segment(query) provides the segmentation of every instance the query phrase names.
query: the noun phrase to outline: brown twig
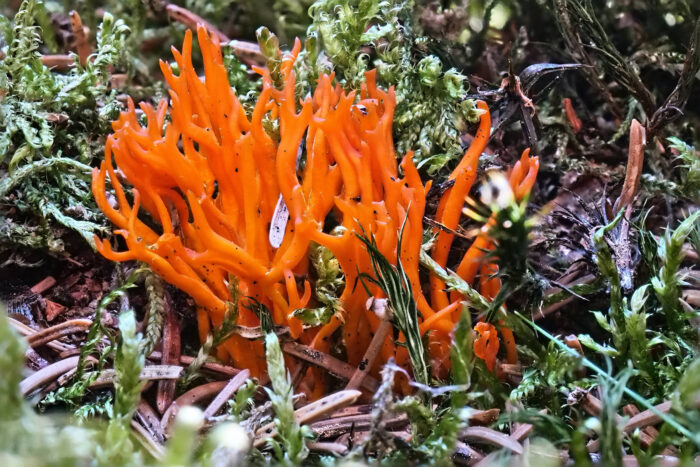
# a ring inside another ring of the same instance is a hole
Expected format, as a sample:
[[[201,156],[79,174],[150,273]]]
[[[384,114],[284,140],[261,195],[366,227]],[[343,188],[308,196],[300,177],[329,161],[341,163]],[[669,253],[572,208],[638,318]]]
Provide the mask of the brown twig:
[[[660,467],[677,467],[683,465],[678,457],[670,456],[659,455],[653,457],[653,465]],[[625,455],[622,459],[622,467],[637,467],[640,465],[638,460],[636,456],[632,455]],[[695,461],[697,464],[697,457]]]
[[[34,285],[30,290],[33,293],[41,295],[55,285],[57,281],[53,276],[48,276],[43,279]]]
[[[181,352],[180,323],[173,307],[169,306],[165,299],[165,321],[163,325],[161,365],[175,365],[179,362]],[[158,384],[156,396],[156,408],[162,414],[171,405],[175,395],[177,381],[173,380],[160,380]]]
[[[319,439],[331,439],[336,437],[351,430],[360,431],[369,429],[371,424],[371,414],[364,415],[353,415],[345,417],[341,417],[331,418],[313,423],[310,426]],[[398,429],[406,426],[409,422],[407,416],[403,414],[383,421],[384,427],[388,430]]]
[[[196,32],[197,30],[197,26],[201,24],[207,29],[209,33],[217,37],[221,43],[229,42],[230,39],[222,32],[206,20],[192,12],[184,8],[174,4],[168,4],[166,7],[167,15],[173,20],[181,23],[190,29]]]
[[[139,377],[140,380],[148,381],[168,379],[169,380],[176,380],[182,375],[183,367],[174,365],[152,365],[146,366],[141,370]],[[116,380],[116,371],[113,369],[103,369],[97,379],[89,386],[92,388],[113,385]],[[84,376],[89,377],[92,375],[88,373]]]
[[[552,313],[560,309],[575,300],[577,297],[572,295],[563,300],[548,306],[533,315],[533,319],[536,321],[543,318]],[[594,275],[590,274],[574,280],[570,283],[564,285],[568,288],[578,285],[590,284],[592,282],[597,278]],[[551,295],[561,290],[559,287],[555,287],[545,292],[545,296]]]
[[[75,66],[75,60],[74,56],[65,54],[55,55],[48,54],[41,56],[42,64],[48,68],[55,69],[60,71],[64,71],[69,69]]]
[[[28,345],[33,348],[39,347],[58,339],[79,332],[85,331],[91,326],[92,321],[88,319],[73,319],[41,330],[27,337]]]
[[[312,451],[319,452],[336,455],[337,456],[342,456],[348,453],[348,446],[337,442],[308,442],[307,447]]]
[[[282,347],[284,352],[323,368],[336,377],[346,380],[350,380],[357,369],[336,358],[305,345],[293,341],[289,341],[284,343]],[[378,388],[379,384],[377,380],[370,376],[365,376],[362,382],[362,387],[373,392]]]
[[[474,449],[465,443],[458,441],[456,447],[455,451],[452,458],[454,462],[458,465],[474,465],[482,460],[486,457],[482,453]]]
[[[71,370],[72,369],[76,368],[79,358],[77,356],[61,360],[49,365],[34,373],[20,382],[20,389],[23,395],[26,396],[35,390]]]
[[[141,399],[134,416],[137,421],[147,430],[148,430],[152,438],[161,444],[166,440],[160,424],[160,417],[152,407],[145,399]]]
[[[471,426],[462,430],[459,435],[459,439],[463,441],[469,441],[487,444],[501,448],[505,448],[516,454],[522,454],[524,448],[518,442],[503,433],[497,431],[487,427]]]
[[[10,317],[8,319],[12,327],[19,333],[23,336],[27,337],[32,336],[38,332],[38,331],[23,323],[15,319]],[[71,351],[77,350],[75,346],[70,345],[59,342],[50,342],[46,345],[50,348],[60,353],[63,353]]]
[[[230,380],[208,406],[204,411],[204,417],[206,418],[214,416],[226,402],[245,382],[249,378],[250,374],[249,369],[244,369]]]
[[[690,96],[694,80],[697,73],[700,68],[700,17],[695,22],[695,27],[690,40],[688,50],[682,71],[675,88],[669,95],[663,105],[657,109],[652,116],[648,125],[648,133],[650,138],[653,138],[662,128],[683,115],[683,111]]]
[[[346,390],[351,389],[358,389],[370,370],[373,366],[379,354],[387,336],[392,328],[391,322],[387,319],[383,319],[380,324],[367,349],[358,367],[353,374],[345,388]]]
[[[231,377],[237,375],[241,370],[231,366],[216,363],[206,362],[202,368],[212,372],[218,373],[223,375]],[[196,358],[189,356],[185,355],[181,355],[179,361],[180,365],[186,366],[190,365]],[[162,353],[158,351],[155,351],[150,354],[149,359],[156,360],[160,360]]]
[[[496,408],[484,410],[474,410],[470,415],[468,420],[470,425],[486,426],[494,423],[498,418],[500,414],[500,409]]]
[[[629,419],[623,428],[623,432],[628,433],[635,430],[635,429],[657,424],[661,422],[661,418],[650,409],[646,410],[641,412]],[[655,408],[658,412],[667,413],[671,410],[671,401],[667,401],[655,406]]]
[[[133,418],[130,423],[136,438],[151,456],[158,460],[163,459],[165,452],[163,445],[153,438],[150,432]]]
[[[354,403],[361,394],[361,392],[356,390],[344,390],[329,395],[323,398],[313,402],[295,411],[295,418],[298,423],[302,424],[306,424],[328,415],[337,410]],[[270,438],[276,436],[277,432],[272,422],[260,428],[256,432],[256,438],[254,442],[254,447],[260,447]]]
[[[643,428],[643,432],[648,436],[648,438],[640,439],[642,447],[647,448],[650,446],[645,442],[648,440],[653,441],[659,434],[658,430],[652,426],[647,426]],[[630,417],[634,417],[640,413],[640,411],[634,404],[628,404],[623,407],[623,413]],[[669,449],[668,452],[664,452],[667,454],[674,454]]]
[[[180,408],[189,405],[193,405],[201,401],[211,398],[222,390],[229,383],[226,381],[217,381],[204,384],[196,387],[186,392],[176,399],[165,412],[161,420],[161,428],[164,433],[168,433],[171,424]]]
[[[655,413],[652,410],[648,409],[632,417],[622,428],[622,433],[629,433],[639,428],[657,424],[661,422],[661,418]],[[600,400],[588,393],[581,403],[581,407],[590,414],[598,417],[602,411],[602,404]],[[671,402],[669,401],[655,406],[656,410],[666,414],[671,409]],[[653,438],[643,431],[640,435],[640,442],[644,445],[649,445],[653,442]],[[597,452],[599,449],[599,440],[592,440],[587,446],[588,452]],[[616,419],[617,423],[621,423],[622,417],[616,414]]]

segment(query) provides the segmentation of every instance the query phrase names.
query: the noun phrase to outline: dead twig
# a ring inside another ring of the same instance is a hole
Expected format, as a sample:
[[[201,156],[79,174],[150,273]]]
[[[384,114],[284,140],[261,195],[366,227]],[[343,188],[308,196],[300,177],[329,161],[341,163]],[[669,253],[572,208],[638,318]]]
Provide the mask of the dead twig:
[[[145,366],[141,371],[139,376],[140,380],[150,381],[155,380],[161,380],[165,379],[172,380],[176,380],[182,375],[183,367],[174,365],[152,365],[148,366]],[[92,388],[113,385],[116,379],[116,371],[113,369],[105,369],[100,372],[100,374],[90,386]],[[84,377],[88,378],[93,375],[90,373],[86,373]]]
[[[474,465],[482,460],[486,457],[482,453],[474,449],[465,443],[458,441],[456,447],[455,451],[453,455],[453,459],[457,465]]]
[[[241,370],[231,366],[212,362],[208,362],[203,365],[203,368],[211,372],[219,373],[219,374],[231,377],[237,375]],[[186,366],[190,365],[196,358],[185,355],[181,355],[179,361],[180,365]],[[158,351],[153,351],[148,358],[152,360],[160,360],[162,353]]]
[[[23,336],[27,337],[32,336],[38,332],[38,331],[23,323],[13,318],[8,317],[9,322],[14,329]],[[59,342],[52,341],[47,343],[48,347],[62,354],[63,353],[77,350],[75,346],[70,345]]]
[[[576,296],[572,295],[539,311],[533,315],[533,319],[536,321],[543,318],[552,313],[562,308],[576,299]],[[596,278],[594,275],[590,274],[574,280],[570,283],[564,285],[568,288],[578,285],[583,285],[592,283]],[[559,287],[555,287],[545,292],[545,296],[552,295],[562,289]]]
[[[391,322],[387,319],[382,319],[380,324],[367,349],[358,367],[353,374],[345,388],[347,390],[354,389],[358,389],[370,370],[373,366],[389,333],[392,329]]]
[[[629,419],[623,428],[623,433],[628,433],[636,429],[658,424],[662,421],[660,417],[650,409],[641,412]],[[655,408],[658,412],[667,413],[671,410],[671,401],[666,401],[655,406]]]
[[[165,305],[165,321],[163,327],[161,364],[166,365],[175,365],[179,362],[181,352],[180,323],[175,311],[172,307]],[[173,380],[160,380],[158,384],[156,396],[156,408],[162,414],[171,405],[175,395],[177,381]]]
[[[136,437],[149,454],[157,460],[159,460],[163,458],[165,454],[165,450],[162,444],[161,444],[152,437],[151,433],[134,419],[132,419],[130,423]]]
[[[332,454],[338,456],[342,456],[348,453],[348,446],[340,443],[334,442],[311,442],[306,444],[310,451]]]
[[[60,360],[45,367],[26,378],[20,382],[20,389],[23,395],[26,396],[35,390],[54,380],[61,375],[66,373],[77,366],[79,358],[76,356]]]
[[[313,423],[310,426],[319,439],[332,439],[351,430],[355,430],[356,432],[369,430],[371,423],[371,414],[364,415],[354,415],[342,417],[331,418]],[[388,430],[395,430],[406,426],[410,422],[405,414],[400,415],[383,421],[384,427]]]
[[[152,407],[145,399],[141,399],[134,416],[137,421],[150,433],[151,437],[159,443],[163,443],[165,440],[165,436],[160,425],[160,417]]]
[[[204,411],[204,417],[206,418],[214,416],[229,399],[245,382],[249,378],[250,374],[249,369],[244,369],[229,381]]]
[[[622,428],[622,432],[626,434],[638,429],[657,424],[661,422],[661,418],[655,413],[652,410],[648,409],[630,418]],[[602,411],[602,404],[600,400],[588,393],[581,403],[581,407],[590,414],[598,417]],[[642,431],[640,435],[640,442],[644,445],[650,445],[653,441],[653,437]],[[667,401],[656,406],[656,410],[663,413],[667,413],[671,407],[671,402]],[[599,440],[594,440],[587,444],[588,452],[597,452],[599,449]],[[616,415],[617,424],[622,422],[622,416]]]
[[[295,411],[295,418],[298,423],[302,424],[306,424],[332,413],[337,410],[354,403],[362,393],[356,390],[344,390],[332,394],[309,404]],[[274,437],[277,433],[274,423],[270,423],[256,430],[256,438],[254,441],[254,447],[260,447],[270,438]]]
[[[65,54],[55,55],[48,54],[41,56],[42,64],[48,68],[54,69],[60,71],[65,71],[75,66],[75,60],[74,56]]]
[[[222,32],[206,20],[187,9],[171,3],[166,6],[166,11],[169,17],[173,20],[181,23],[196,33],[198,25],[203,25],[210,34],[218,38],[221,43],[229,42],[230,39]]]
[[[48,290],[56,284],[56,279],[52,276],[47,276],[39,282],[34,285],[30,290],[33,293],[40,295]]]
[[[462,430],[459,435],[459,439],[463,441],[468,441],[486,444],[499,447],[500,448],[505,448],[516,454],[522,454],[523,448],[521,444],[503,433],[497,431],[490,428],[477,426],[471,426]]]
[[[204,384],[196,387],[186,392],[176,399],[165,412],[161,420],[161,428],[164,433],[168,433],[171,424],[180,408],[189,405],[194,405],[200,401],[210,399],[216,394],[223,390],[228,383],[227,381],[217,381]]]
[[[88,319],[73,319],[41,330],[27,337],[28,345],[33,348],[39,347],[53,341],[78,332],[87,331],[93,322]]]
[[[336,377],[346,380],[350,380],[357,369],[336,358],[305,345],[290,341],[283,343],[282,348],[284,352],[323,368]],[[373,392],[378,388],[379,384],[377,380],[370,376],[365,376],[362,382],[362,387]]]
[[[652,116],[648,125],[648,133],[650,138],[653,138],[661,129],[681,116],[691,93],[693,83],[696,75],[700,69],[700,18],[698,18],[691,38],[681,74],[679,78],[676,86],[667,98],[663,105],[657,109]]]

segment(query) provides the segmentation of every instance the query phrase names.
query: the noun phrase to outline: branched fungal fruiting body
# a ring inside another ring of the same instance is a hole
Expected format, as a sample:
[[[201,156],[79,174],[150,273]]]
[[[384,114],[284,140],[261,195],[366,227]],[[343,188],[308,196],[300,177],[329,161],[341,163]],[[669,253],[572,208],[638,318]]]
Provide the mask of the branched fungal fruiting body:
[[[431,184],[422,182],[409,153],[401,160],[401,178],[391,135],[396,96],[392,87],[387,92],[376,87],[375,71],[367,72],[359,96],[333,85],[333,75],[320,75],[314,93],[300,102],[295,98],[295,76],[292,68],[300,49],[299,40],[281,62],[282,88],[276,89],[267,70],[255,70],[263,75],[263,86],[249,119],[229,83],[217,39],[199,27],[198,38],[204,62],[204,79],[199,78],[191,62],[192,34],[187,32],[181,53],[173,49],[179,76],[163,61],[160,65],[170,89],[170,123],[164,122],[169,106],[164,100],[155,108],[145,103],[139,104],[147,123],[141,126],[133,102],[113,125],[114,132],[107,140],[103,165],[93,173],[93,192],[98,205],[117,227],[128,251],[114,252],[107,241],[95,239],[101,254],[115,261],[138,260],[148,263],[158,275],[191,295],[197,303],[200,334],[203,339],[212,327],[220,326],[231,298],[229,283],[235,276],[241,295],[270,308],[274,324],[288,326],[292,338],[327,353],[334,334],[341,326],[349,363],[357,366],[381,321],[366,305],[368,295],[362,288],[352,289],[359,275],[373,273],[370,256],[356,233],[374,234],[378,251],[394,264],[399,255],[422,320],[430,320],[429,351],[436,367],[448,367],[450,334],[457,319],[454,302],[433,287],[432,305],[423,295],[418,273],[426,196]],[[346,279],[337,313],[324,325],[305,328],[294,311],[317,305],[309,279],[309,244],[314,241],[333,253]],[[438,213],[457,225],[465,197],[474,181],[478,159],[488,139],[490,122],[485,104],[479,104],[484,113],[477,140],[453,174],[455,185],[446,195]],[[236,334],[217,348],[218,356],[258,376],[264,372],[264,350],[261,342],[251,342]],[[289,209],[289,220],[279,249],[268,242],[270,226],[280,195]],[[378,364],[393,358],[402,366],[410,366],[406,348],[396,345],[391,334],[385,338]],[[301,385],[314,398],[325,393],[324,371],[310,367]],[[238,325],[260,325],[244,298],[239,301]],[[265,119],[279,121],[279,138],[270,136],[262,126]],[[330,213],[341,227],[337,236],[325,232],[323,227]],[[161,226],[156,231],[138,217],[141,207]],[[109,204],[105,191],[108,175],[119,206]],[[298,172],[297,155],[305,137],[305,166]],[[122,184],[125,179],[132,187],[133,203],[129,202]],[[380,295],[377,285],[370,285],[369,292]],[[448,253],[438,261],[444,268]],[[513,172],[528,171],[516,165]]]

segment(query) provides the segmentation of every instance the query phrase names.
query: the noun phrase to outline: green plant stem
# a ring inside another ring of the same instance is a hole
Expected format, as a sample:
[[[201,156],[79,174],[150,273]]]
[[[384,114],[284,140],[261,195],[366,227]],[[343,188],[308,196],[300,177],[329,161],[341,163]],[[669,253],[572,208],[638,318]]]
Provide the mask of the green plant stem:
[[[538,332],[557,345],[562,350],[580,359],[583,365],[593,371],[599,376],[614,385],[618,385],[618,381],[593,362],[585,357],[583,357],[575,350],[571,348],[531,320],[516,311],[512,312]],[[637,403],[649,410],[674,429],[679,433],[691,440],[700,449],[700,437],[682,425],[672,417],[667,414],[662,412],[638,393],[625,386],[622,391]]]

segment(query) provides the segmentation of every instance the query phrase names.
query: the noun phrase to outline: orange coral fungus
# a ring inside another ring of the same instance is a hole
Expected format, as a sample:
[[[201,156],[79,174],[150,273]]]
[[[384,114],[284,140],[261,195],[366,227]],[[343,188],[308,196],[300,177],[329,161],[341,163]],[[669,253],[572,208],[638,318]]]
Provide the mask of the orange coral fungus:
[[[489,323],[479,322],[474,328],[477,334],[474,343],[474,353],[485,362],[489,371],[493,371],[496,363],[496,357],[499,347],[497,332],[495,326]]]
[[[464,256],[457,269],[457,274],[466,281],[470,282],[474,280],[477,270],[480,269],[480,287],[482,295],[489,299],[495,298],[501,287],[500,279],[494,275],[498,270],[497,266],[491,262],[483,262],[483,258],[495,247],[488,234],[488,230],[495,222],[493,215],[482,230]],[[516,162],[509,174],[509,184],[515,201],[519,202],[528,195],[534,185],[539,167],[539,158],[529,156],[529,148],[523,152],[520,160]],[[494,340],[490,341],[488,346],[478,345],[479,337],[474,345],[475,355],[484,360],[489,369],[493,369],[499,344],[495,338],[496,330],[493,325],[488,324],[493,332]],[[513,334],[509,328],[501,327],[507,354],[507,361],[512,364],[517,363],[517,351]],[[483,335],[479,328],[483,330],[486,323],[478,323],[474,330]]]
[[[421,332],[431,329],[429,350],[438,363],[447,359],[454,316],[462,297],[450,301],[442,286],[432,287],[431,303],[423,295],[418,273],[426,196],[431,183],[423,184],[409,152],[398,165],[392,137],[395,96],[393,88],[385,91],[377,88],[374,72],[368,72],[359,95],[333,85],[333,75],[321,75],[312,96],[300,101],[294,97],[295,77],[292,67],[300,48],[299,41],[282,62],[283,87],[276,90],[267,71],[261,70],[264,85],[249,117],[228,82],[217,38],[200,27],[197,32],[204,63],[204,79],[198,76],[191,62],[192,34],[187,32],[182,52],[172,49],[180,74],[161,61],[161,69],[170,88],[170,107],[164,100],[155,108],[142,102],[143,121],[132,102],[113,125],[114,133],[107,140],[104,162],[93,174],[93,193],[99,206],[118,228],[128,250],[115,252],[106,240],[96,242],[101,253],[114,261],[139,260],[149,264],[158,275],[191,295],[197,303],[200,334],[203,339],[212,327],[220,325],[229,306],[235,276],[242,297],[251,297],[269,308],[275,324],[287,326],[292,338],[323,351],[329,351],[332,337],[341,328],[348,361],[357,366],[381,322],[366,304],[368,296],[362,287],[353,289],[359,274],[372,272],[370,257],[356,233],[374,234],[380,252],[395,263],[399,253],[423,321]],[[346,278],[338,312],[325,326],[304,326],[294,315],[295,310],[315,305],[308,273],[310,242],[325,246],[337,259]],[[486,105],[478,104],[484,113],[477,138],[451,177],[455,182],[440,204],[441,222],[452,228],[457,226],[464,199],[474,181],[478,159],[488,140],[490,122]],[[218,356],[259,376],[265,369],[263,345],[236,335],[217,348]],[[410,363],[405,348],[397,345],[391,332],[382,343],[379,364],[393,357],[401,366]],[[324,372],[312,367],[301,384],[315,398],[325,391]],[[272,221],[285,205],[290,216],[279,246],[270,241],[270,230],[285,225]],[[257,327],[259,321],[241,299],[237,324]],[[452,237],[438,237],[441,265],[446,263]],[[107,176],[111,181],[118,207],[111,206],[105,193]],[[157,230],[138,217],[141,208],[160,226]],[[263,122],[279,121],[279,135],[267,132]],[[133,203],[128,200],[122,181],[132,185]],[[298,154],[305,155],[303,169],[298,169]],[[512,174],[529,171],[516,164]],[[382,293],[370,284],[369,291],[376,296]],[[396,251],[401,230],[401,252]],[[165,122],[169,107],[171,122]]]
[[[442,225],[452,231],[458,226],[465,198],[475,180],[478,157],[487,144],[490,125],[488,109],[482,101],[477,106],[484,111],[475,139],[465,156],[449,178],[455,183],[444,195],[439,204],[436,219]],[[470,284],[474,282],[478,272],[480,272],[479,286],[481,294],[488,299],[492,299],[500,292],[501,282],[495,275],[499,268],[491,261],[484,261],[489,252],[495,248],[487,230],[495,223],[493,216],[483,228],[463,257],[456,270],[457,275]],[[524,151],[520,160],[516,162],[509,174],[509,184],[516,201],[520,201],[532,190],[539,167],[538,157],[529,157],[529,149]],[[478,335],[474,345],[475,355],[484,360],[488,368],[494,369],[499,345],[496,328],[492,324],[478,323],[475,329]],[[433,275],[431,279],[431,297],[433,305],[442,306],[441,319],[447,322],[448,327],[453,325],[459,317],[457,308],[451,309],[449,304],[458,302],[461,298],[458,292],[454,292],[448,297],[444,282]],[[454,235],[446,230],[439,230],[431,257],[442,267],[446,265]],[[509,329],[502,326],[501,330],[506,346],[508,363],[517,363],[517,354],[513,332]],[[422,331],[435,321],[428,318],[423,324]]]

